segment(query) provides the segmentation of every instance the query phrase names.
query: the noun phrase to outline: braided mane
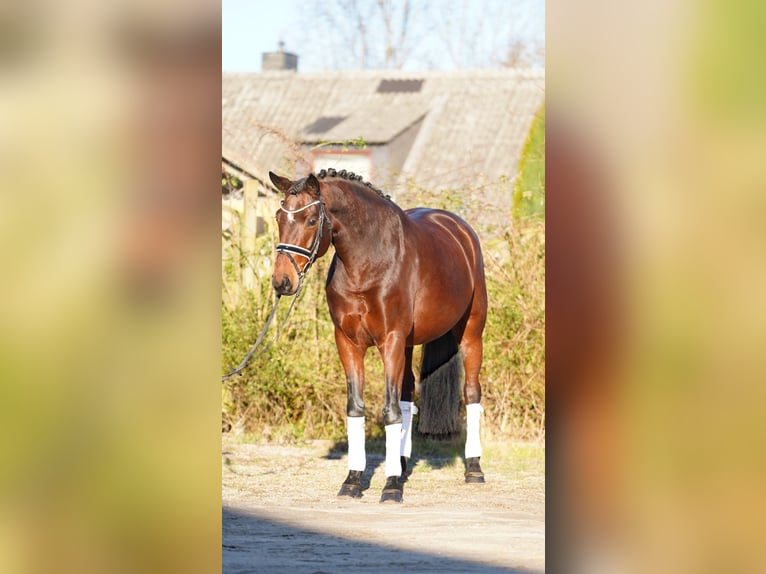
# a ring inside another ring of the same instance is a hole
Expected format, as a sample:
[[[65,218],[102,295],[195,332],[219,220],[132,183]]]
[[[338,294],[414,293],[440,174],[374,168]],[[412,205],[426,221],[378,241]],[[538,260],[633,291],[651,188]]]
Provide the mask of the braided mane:
[[[320,170],[316,175],[319,179],[323,179],[326,177],[335,177],[351,181],[356,181],[361,183],[376,193],[383,198],[392,201],[390,196],[374,186],[368,181],[363,181],[362,176],[350,171],[343,169],[337,171],[332,168],[326,170],[324,169]]]

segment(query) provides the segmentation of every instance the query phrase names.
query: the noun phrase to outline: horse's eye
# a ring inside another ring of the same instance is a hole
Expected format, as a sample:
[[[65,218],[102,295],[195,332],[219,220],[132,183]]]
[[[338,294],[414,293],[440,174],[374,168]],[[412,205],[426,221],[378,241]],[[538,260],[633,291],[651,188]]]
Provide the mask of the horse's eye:
[[[307,223],[308,226],[314,226],[317,222],[316,218],[312,218],[308,220]]]

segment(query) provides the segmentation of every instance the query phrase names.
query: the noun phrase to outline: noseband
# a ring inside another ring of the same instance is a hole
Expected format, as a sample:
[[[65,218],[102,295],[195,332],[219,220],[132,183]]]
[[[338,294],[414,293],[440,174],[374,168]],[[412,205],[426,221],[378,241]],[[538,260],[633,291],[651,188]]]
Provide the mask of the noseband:
[[[279,209],[289,214],[293,214],[304,210],[315,205],[319,205],[319,215],[318,230],[313,241],[311,249],[307,249],[300,246],[287,243],[279,243],[276,247],[277,253],[281,253],[287,256],[297,272],[299,279],[299,284],[302,284],[304,278],[310,267],[316,259],[320,248],[325,222],[328,224],[330,231],[332,231],[332,223],[326,213],[324,200],[318,199],[302,207],[292,210],[288,209],[284,207],[284,200],[280,201]],[[298,255],[308,259],[302,270],[297,264],[292,255]]]

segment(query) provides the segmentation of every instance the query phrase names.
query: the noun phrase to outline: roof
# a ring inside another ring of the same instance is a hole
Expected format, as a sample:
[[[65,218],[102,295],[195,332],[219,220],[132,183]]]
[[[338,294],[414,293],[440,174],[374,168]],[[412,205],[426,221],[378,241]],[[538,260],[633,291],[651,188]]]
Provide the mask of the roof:
[[[435,189],[449,187],[479,174],[492,179],[513,175],[529,128],[544,99],[544,70],[501,69],[497,70],[446,72],[411,72],[380,70],[310,73],[294,72],[226,73],[222,80],[223,157],[263,179],[268,170],[286,169],[285,158],[296,159],[303,154],[300,144],[363,138],[369,145],[386,144],[417,122],[423,120],[402,167],[401,178],[412,178]]]
[[[416,97],[394,104],[388,104],[392,98],[380,95],[360,104],[355,109],[347,111],[345,115],[333,116],[341,120],[329,130],[322,132],[312,132],[306,129],[300,134],[306,143],[314,143],[322,141],[343,141],[363,138],[367,144],[384,144],[391,141],[395,137],[417,121],[425,116],[428,111],[430,102],[425,97]]]

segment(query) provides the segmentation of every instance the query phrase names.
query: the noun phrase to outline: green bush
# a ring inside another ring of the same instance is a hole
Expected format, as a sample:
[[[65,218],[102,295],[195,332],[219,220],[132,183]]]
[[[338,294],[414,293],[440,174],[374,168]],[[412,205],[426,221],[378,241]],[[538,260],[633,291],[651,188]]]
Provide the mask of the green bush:
[[[243,374],[224,381],[223,409],[225,418],[231,424],[269,439],[291,439],[307,437],[335,438],[345,427],[345,379],[334,343],[333,328],[325,300],[323,283],[329,263],[328,258],[318,261],[308,275],[303,290],[290,316],[286,317],[292,298],[284,298],[280,302],[277,314],[261,346]],[[223,363],[225,372],[237,365],[245,356],[265,324],[275,299],[269,276],[264,275],[257,290],[246,292],[237,306],[223,303]],[[268,242],[271,250],[270,236],[263,239]]]
[[[519,163],[518,174],[513,186],[513,212],[515,217],[521,217],[534,216],[543,217],[545,209],[545,109],[544,104],[534,119],[526,140]]]

